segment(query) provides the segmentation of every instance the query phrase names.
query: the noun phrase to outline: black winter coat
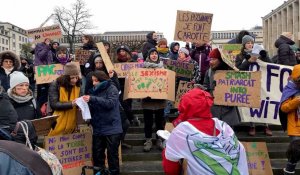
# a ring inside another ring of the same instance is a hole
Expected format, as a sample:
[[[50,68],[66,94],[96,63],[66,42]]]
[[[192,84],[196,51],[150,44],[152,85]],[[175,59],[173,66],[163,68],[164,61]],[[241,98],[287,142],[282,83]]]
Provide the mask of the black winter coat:
[[[35,119],[40,118],[41,114],[38,107],[37,108],[35,100],[32,99],[27,102],[23,103],[19,103],[11,99],[11,102],[15,109],[18,115],[18,121],[28,120],[32,120]]]
[[[116,87],[112,85],[111,80],[106,81],[100,83],[91,93],[90,100],[88,103],[90,107],[91,115],[92,116],[91,123],[93,127],[93,134],[95,135],[108,136],[106,135],[118,134],[122,133],[122,127],[120,114],[119,107],[119,92]]]
[[[2,87],[0,85],[0,127],[4,127],[9,126],[8,131],[10,132],[14,130],[15,126],[17,121],[18,115],[16,111],[11,103],[9,98],[8,96]]]
[[[290,47],[290,46],[295,44],[295,42],[290,39],[286,37],[281,35],[275,42],[275,47],[278,48],[278,57],[277,64],[292,66],[296,65],[297,63],[296,57],[294,52]]]

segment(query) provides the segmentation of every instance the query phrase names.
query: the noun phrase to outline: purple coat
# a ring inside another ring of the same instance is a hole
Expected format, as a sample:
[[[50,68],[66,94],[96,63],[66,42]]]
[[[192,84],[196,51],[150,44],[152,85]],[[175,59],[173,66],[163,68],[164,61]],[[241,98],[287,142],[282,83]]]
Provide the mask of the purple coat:
[[[34,64],[35,66],[44,65],[48,65],[53,63],[53,57],[52,53],[51,48],[50,46],[45,44],[46,43],[38,43],[35,48],[35,55]]]

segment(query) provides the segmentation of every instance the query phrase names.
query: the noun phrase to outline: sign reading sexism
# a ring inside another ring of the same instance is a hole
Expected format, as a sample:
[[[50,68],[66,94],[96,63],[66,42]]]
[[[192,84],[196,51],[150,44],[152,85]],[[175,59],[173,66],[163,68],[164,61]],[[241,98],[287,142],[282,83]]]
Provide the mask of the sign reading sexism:
[[[128,75],[125,80],[124,99],[124,100],[129,98],[136,99],[149,97],[155,99],[166,99],[172,101],[176,100],[175,99],[175,72],[165,69],[149,69],[142,68],[138,69],[133,69],[129,71]]]
[[[261,81],[260,83],[261,75],[260,71],[255,72],[239,71],[217,71],[214,76],[214,78],[216,85],[214,92],[214,103],[218,105],[235,106],[256,107],[260,107],[260,97]]]
[[[184,41],[195,42],[205,43],[209,42],[210,37],[213,14],[205,13],[199,13],[187,11],[181,11],[177,10],[176,24],[175,29],[174,40],[180,41]]]

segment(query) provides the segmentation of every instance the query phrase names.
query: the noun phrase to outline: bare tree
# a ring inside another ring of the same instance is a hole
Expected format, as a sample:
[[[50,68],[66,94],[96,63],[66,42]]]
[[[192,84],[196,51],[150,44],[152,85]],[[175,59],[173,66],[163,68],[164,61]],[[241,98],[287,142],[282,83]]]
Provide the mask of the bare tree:
[[[88,9],[86,9],[86,5],[84,1],[82,0],[76,0],[76,2],[72,4],[71,5],[71,9],[68,9],[64,7],[55,7],[54,12],[56,21],[61,25],[64,35],[68,36],[67,37],[67,40],[70,46],[70,52],[73,53],[75,40],[76,35],[82,34],[86,30],[94,28],[89,20],[89,19],[92,15],[90,14]]]

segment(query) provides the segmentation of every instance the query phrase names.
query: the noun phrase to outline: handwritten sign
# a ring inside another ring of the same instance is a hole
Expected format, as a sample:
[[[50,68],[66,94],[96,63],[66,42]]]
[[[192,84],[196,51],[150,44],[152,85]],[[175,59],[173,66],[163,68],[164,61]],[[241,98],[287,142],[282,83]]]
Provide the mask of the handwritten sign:
[[[226,54],[231,62],[234,63],[235,63],[235,59],[237,55],[241,52],[242,45],[240,44],[221,44],[223,45],[219,45],[219,49],[222,49],[224,54]]]
[[[59,76],[63,75],[64,71],[63,67],[65,66],[61,64],[51,64],[49,65],[40,65],[35,67],[35,74],[36,84],[38,84],[51,83],[51,82],[56,80]],[[79,71],[80,69],[80,67],[78,62],[74,62],[78,67]]]
[[[107,51],[104,46],[102,42],[96,44],[99,50],[105,66],[108,72],[109,71],[114,70],[114,67],[108,54]]]
[[[88,60],[90,57],[92,53],[91,51],[82,49],[75,49],[75,61],[78,61],[80,65],[84,65]]]
[[[166,99],[172,101],[176,100],[175,99],[175,85],[174,87],[175,81],[175,72],[165,69],[149,69],[142,68],[138,69],[133,69],[129,71],[128,77],[126,77],[125,82],[124,96],[124,100],[130,98],[136,99],[150,97],[154,99]]]
[[[260,174],[269,175],[273,175],[273,174],[269,157],[267,147],[265,142],[242,142],[246,150],[248,167],[249,171],[249,175],[262,175]]]
[[[123,78],[127,76],[129,70],[139,68],[143,68],[143,65],[145,64],[136,62],[131,63],[130,62],[126,63],[115,63],[114,66],[115,69],[114,69],[116,72],[118,76],[118,78]]]
[[[56,115],[52,116],[43,117],[38,119],[31,120],[33,125],[34,125],[35,130],[37,135],[39,136],[40,135],[47,135],[51,129],[58,116]]]
[[[236,71],[217,71],[214,76],[214,80],[216,81],[216,86],[214,92],[214,103],[218,105],[235,106],[258,107],[260,107],[260,93],[261,81],[260,83],[261,76],[261,72],[257,71],[258,72]]]
[[[27,30],[27,34],[29,38],[32,38],[34,43],[43,42],[46,38],[53,39],[57,39],[62,38],[62,34],[61,30],[60,25],[54,25],[50,26],[38,28]]]
[[[229,66],[230,66],[233,70],[238,71],[240,70],[235,66],[235,62],[228,53],[229,52],[221,48],[218,48],[219,51],[221,55],[222,60]],[[235,61],[235,58],[234,59]]]
[[[194,88],[194,84],[190,82],[184,81],[180,81],[178,87],[176,96],[175,101],[175,107],[178,108],[179,103],[182,96],[183,95],[190,90]]]
[[[90,163],[92,159],[92,137],[91,133],[75,133],[73,134],[63,135],[51,137],[45,137],[45,149],[53,153],[58,158],[60,162],[63,166],[63,174],[68,175],[81,175],[81,167]]]
[[[192,78],[194,70],[194,64],[190,63],[179,62],[175,60],[165,59],[163,61],[164,65],[166,68],[175,72],[177,77],[183,77]]]
[[[213,14],[205,13],[199,13],[187,11],[181,11],[177,10],[176,24],[175,29],[174,40],[180,41],[184,41],[195,42],[205,43],[209,42],[211,30],[211,26],[213,17]]]

